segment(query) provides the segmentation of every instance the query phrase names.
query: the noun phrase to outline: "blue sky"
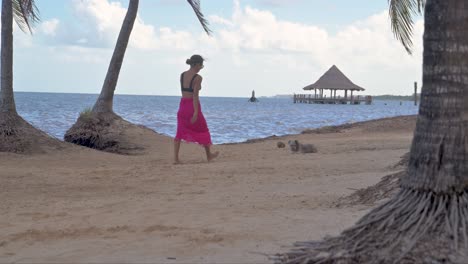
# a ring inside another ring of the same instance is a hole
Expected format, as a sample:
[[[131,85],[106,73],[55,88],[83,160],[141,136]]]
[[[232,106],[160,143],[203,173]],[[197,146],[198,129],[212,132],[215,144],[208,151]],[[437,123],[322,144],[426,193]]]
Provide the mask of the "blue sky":
[[[412,83],[421,79],[421,40],[423,23],[419,17],[415,30],[415,51],[413,56],[407,55],[401,45],[393,38],[388,20],[386,0],[359,1],[329,0],[202,0],[202,9],[210,22],[214,33],[212,37],[206,36],[186,0],[141,0],[138,18],[124,62],[116,93],[135,94],[179,95],[177,77],[186,67],[184,60],[194,53],[199,53],[207,57],[206,67],[201,73],[204,77],[202,96],[248,96],[254,88],[260,96],[303,92],[301,88],[315,81],[334,63],[353,81],[367,90],[363,94],[411,94]],[[15,30],[15,91],[21,91],[99,93],[128,2],[113,0],[82,0],[44,1],[38,0],[42,20],[31,37]]]
[[[244,0],[240,4],[250,6],[254,8],[270,10],[280,19],[324,26],[332,30],[355,21],[377,13],[387,9],[387,0],[357,0],[351,1],[339,0]],[[169,26],[182,29],[189,27],[196,21],[190,9],[185,0],[140,0],[140,14],[144,20],[151,24]],[[43,20],[54,18],[65,20],[73,21],[73,9],[70,0],[56,1],[50,0],[37,1]],[[233,2],[229,0],[202,0],[201,3],[204,14],[217,14],[223,16],[230,16],[233,9]],[[124,6],[128,5],[128,1],[118,0],[113,2],[119,2]]]

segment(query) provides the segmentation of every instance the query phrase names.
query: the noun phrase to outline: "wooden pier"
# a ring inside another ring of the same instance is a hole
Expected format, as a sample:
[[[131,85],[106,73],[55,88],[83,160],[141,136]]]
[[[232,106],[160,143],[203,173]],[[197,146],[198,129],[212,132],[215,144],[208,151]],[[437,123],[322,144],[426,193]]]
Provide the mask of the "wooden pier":
[[[368,105],[372,104],[372,96],[353,96],[345,98],[346,97],[336,97],[332,98],[320,97],[316,95],[308,94],[294,94],[293,98],[293,102],[296,103],[319,104],[354,104],[354,105],[363,103]]]
[[[372,96],[367,96],[353,95],[354,92],[363,92],[365,89],[355,84],[350,80],[334,65],[314,83],[303,88],[303,90],[310,91],[314,90],[314,94],[294,94],[293,101],[294,103],[323,104],[359,104],[363,103],[368,105],[372,104]],[[330,92],[329,98],[324,94],[328,93],[328,89]],[[338,94],[336,92],[342,93],[342,95]]]

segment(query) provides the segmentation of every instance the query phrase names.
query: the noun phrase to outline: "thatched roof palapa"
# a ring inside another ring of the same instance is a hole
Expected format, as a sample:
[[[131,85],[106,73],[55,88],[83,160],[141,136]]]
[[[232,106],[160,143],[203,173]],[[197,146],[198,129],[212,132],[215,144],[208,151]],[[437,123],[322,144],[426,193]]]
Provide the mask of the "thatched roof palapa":
[[[305,90],[322,89],[343,90],[360,91],[364,91],[365,89],[355,84],[351,81],[334,65],[330,69],[314,83],[303,88]]]

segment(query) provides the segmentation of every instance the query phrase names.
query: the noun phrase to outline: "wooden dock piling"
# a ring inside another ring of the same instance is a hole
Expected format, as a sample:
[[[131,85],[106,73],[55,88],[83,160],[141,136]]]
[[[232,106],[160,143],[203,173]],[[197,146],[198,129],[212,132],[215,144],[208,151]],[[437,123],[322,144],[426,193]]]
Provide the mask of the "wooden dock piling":
[[[293,103],[319,104],[355,104],[355,105],[363,103],[368,105],[372,104],[372,96],[362,96],[340,97],[333,97],[329,98],[323,97],[313,97],[309,94],[310,95],[302,94],[294,94],[293,97]]]

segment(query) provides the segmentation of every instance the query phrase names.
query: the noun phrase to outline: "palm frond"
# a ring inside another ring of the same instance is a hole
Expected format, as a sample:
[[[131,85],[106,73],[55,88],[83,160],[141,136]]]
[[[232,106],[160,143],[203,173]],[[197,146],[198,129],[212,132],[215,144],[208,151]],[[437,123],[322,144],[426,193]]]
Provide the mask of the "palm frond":
[[[212,32],[210,28],[209,27],[209,23],[201,11],[200,2],[199,0],[188,0],[186,1],[190,4],[194,11],[203,28],[208,35],[211,35]]]
[[[389,14],[391,22],[391,27],[394,34],[397,39],[401,42],[408,53],[411,54],[412,52],[413,40],[412,42],[414,21],[413,19],[414,15],[421,14],[423,12],[426,0],[388,0],[389,4]]]
[[[34,0],[12,0],[13,10],[13,15],[17,24],[24,32],[28,31],[32,34],[32,25],[40,21],[39,15],[39,11],[36,5]]]

